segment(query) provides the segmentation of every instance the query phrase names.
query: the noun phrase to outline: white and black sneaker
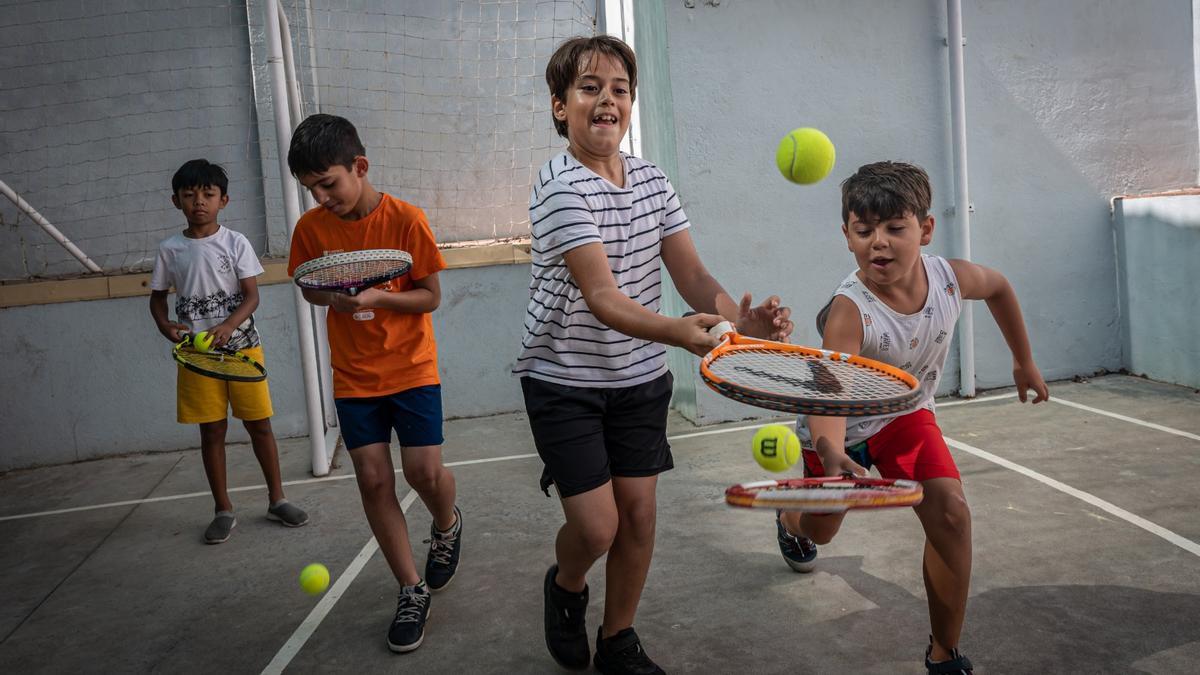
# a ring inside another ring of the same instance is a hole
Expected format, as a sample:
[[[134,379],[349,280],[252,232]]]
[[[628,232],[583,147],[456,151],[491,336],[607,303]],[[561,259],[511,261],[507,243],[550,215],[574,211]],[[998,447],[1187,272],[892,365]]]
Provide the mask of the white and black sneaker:
[[[817,556],[817,545],[807,537],[794,535],[788,532],[780,520],[780,512],[776,511],[777,539],[781,553],[789,567],[797,572],[807,573],[812,571],[815,567],[815,560]]]
[[[397,610],[387,636],[389,649],[394,652],[403,653],[417,649],[423,641],[425,624],[429,614],[431,596],[425,582],[421,581],[417,585],[403,586],[398,598]]]
[[[446,587],[454,577],[461,555],[462,514],[457,506],[454,507],[455,523],[447,532],[438,531],[435,524],[431,524],[431,537],[424,542],[430,544],[425,570],[425,580],[430,591],[439,591]]]

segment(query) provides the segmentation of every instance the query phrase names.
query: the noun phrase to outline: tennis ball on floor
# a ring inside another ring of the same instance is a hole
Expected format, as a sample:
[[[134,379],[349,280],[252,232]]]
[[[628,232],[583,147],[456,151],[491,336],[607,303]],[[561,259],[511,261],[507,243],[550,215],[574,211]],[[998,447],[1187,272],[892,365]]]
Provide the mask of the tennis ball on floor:
[[[330,579],[330,574],[328,569],[322,564],[318,563],[314,563],[306,566],[302,571],[299,578],[301,587],[305,592],[312,595],[316,595],[322,592],[328,587]]]
[[[769,471],[776,472],[783,472],[798,462],[800,455],[800,441],[796,435],[791,429],[784,425],[775,424],[763,427],[756,432],[752,442],[752,449],[753,455],[758,464]]]
[[[202,331],[193,336],[192,344],[195,350],[201,353],[208,353],[212,345],[213,337],[206,331]]]
[[[777,167],[784,177],[792,182],[805,185],[815,183],[827,176],[834,166],[836,152],[833,144],[823,132],[814,128],[797,128],[788,133],[779,143],[776,154]]]

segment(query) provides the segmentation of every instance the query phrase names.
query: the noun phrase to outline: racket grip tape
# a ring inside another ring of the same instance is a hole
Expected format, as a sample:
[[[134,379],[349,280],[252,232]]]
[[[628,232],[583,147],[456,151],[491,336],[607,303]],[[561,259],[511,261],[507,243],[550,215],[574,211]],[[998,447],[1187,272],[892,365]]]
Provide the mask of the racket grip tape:
[[[728,321],[723,321],[713,326],[708,330],[709,334],[719,339],[728,333],[735,331],[733,324]],[[699,312],[693,311],[687,311],[681,316],[684,318],[697,314]]]

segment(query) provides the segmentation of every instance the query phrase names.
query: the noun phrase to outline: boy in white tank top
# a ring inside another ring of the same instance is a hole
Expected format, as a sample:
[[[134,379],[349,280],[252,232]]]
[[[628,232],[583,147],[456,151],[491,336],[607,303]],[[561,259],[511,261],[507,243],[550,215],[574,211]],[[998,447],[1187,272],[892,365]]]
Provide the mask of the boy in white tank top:
[[[817,318],[824,348],[873,358],[907,370],[921,381],[924,395],[918,410],[905,414],[855,418],[811,416],[796,423],[804,444],[805,474],[834,476],[849,472],[863,476],[873,463],[882,477],[919,480],[924,488],[924,501],[914,509],[926,534],[923,568],[931,622],[931,640],[924,663],[929,673],[971,673],[972,665],[957,649],[965,613],[971,566],[971,520],[958,472],[935,420],[933,401],[963,300],[985,300],[1014,357],[1014,381],[1022,403],[1032,388],[1035,404],[1048,399],[1048,389],[1034,361],[1017,299],[1007,279],[997,271],[969,262],[921,254],[921,247],[931,243],[935,219],[929,214],[931,191],[928,176],[922,168],[898,162],[881,162],[864,166],[842,184],[842,229],[858,267],[840,286]],[[829,543],[839,530],[844,514],[805,514],[781,513],[776,526],[781,550],[790,567],[798,571],[811,571],[816,555],[816,544]]]

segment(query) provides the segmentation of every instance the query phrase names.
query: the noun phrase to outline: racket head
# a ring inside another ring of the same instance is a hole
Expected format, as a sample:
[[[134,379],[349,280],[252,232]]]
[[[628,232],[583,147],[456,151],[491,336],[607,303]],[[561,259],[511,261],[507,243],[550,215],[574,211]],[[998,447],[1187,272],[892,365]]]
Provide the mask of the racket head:
[[[239,351],[233,351],[215,347],[206,352],[197,351],[193,346],[191,335],[185,335],[183,340],[175,345],[172,351],[173,359],[184,368],[201,375],[219,380],[241,382],[256,382],[265,380],[266,374],[264,366],[249,356]]]
[[[364,289],[373,287],[408,273],[413,262],[410,253],[396,249],[370,249],[330,254],[307,261],[296,268],[293,275],[294,282],[302,288],[347,293],[353,295]]]
[[[744,337],[723,323],[712,331],[724,330],[722,342],[700,361],[700,374],[706,385],[723,396],[754,406],[794,414],[833,416],[863,416],[907,412],[918,404],[922,396],[920,383],[912,374],[888,364],[864,357],[815,348]]]
[[[914,480],[840,476],[842,477],[802,478],[756,481],[730,486],[725,493],[726,503],[734,507],[767,509],[819,513],[842,513],[852,509],[869,509],[914,506],[920,503],[923,497],[923,489],[920,483]]]

